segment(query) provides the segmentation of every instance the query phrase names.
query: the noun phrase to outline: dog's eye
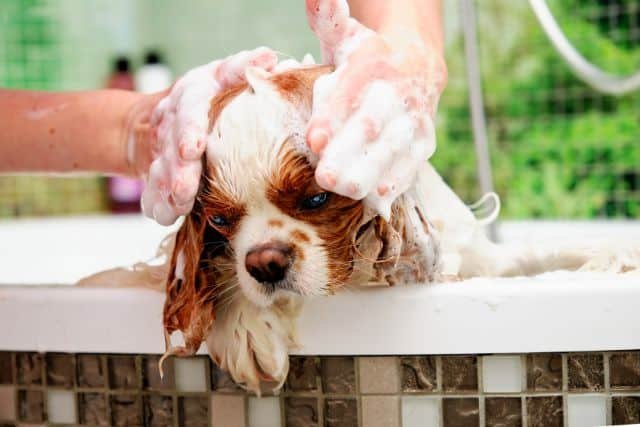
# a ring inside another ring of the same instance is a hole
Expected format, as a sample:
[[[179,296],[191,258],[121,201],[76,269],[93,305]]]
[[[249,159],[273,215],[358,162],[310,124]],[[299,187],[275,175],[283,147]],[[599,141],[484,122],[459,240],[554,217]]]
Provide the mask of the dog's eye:
[[[211,223],[216,226],[223,227],[230,225],[228,219],[223,216],[219,215],[216,215],[211,217]]]
[[[302,208],[307,209],[314,209],[324,206],[328,201],[330,196],[328,192],[322,192],[324,193],[319,193],[310,197],[303,199],[301,203]]]

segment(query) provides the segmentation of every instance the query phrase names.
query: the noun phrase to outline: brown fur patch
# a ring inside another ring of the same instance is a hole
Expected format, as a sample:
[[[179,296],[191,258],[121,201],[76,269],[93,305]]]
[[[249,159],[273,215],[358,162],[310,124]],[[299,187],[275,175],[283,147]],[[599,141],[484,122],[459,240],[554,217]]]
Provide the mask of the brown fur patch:
[[[267,198],[284,213],[294,218],[305,222],[312,226],[324,244],[328,257],[328,265],[330,281],[330,288],[334,289],[347,279],[351,273],[353,265],[347,261],[353,259],[353,245],[354,235],[363,217],[364,208],[362,203],[336,194],[331,194],[327,203],[318,209],[305,209],[301,204],[302,200],[324,191],[317,184],[314,177],[314,169],[302,155],[298,154],[291,149],[285,149],[282,155],[280,166],[269,181],[267,191]]]
[[[268,225],[272,227],[276,227],[279,228],[283,227],[283,222],[280,220],[274,219],[272,219],[268,221]]]
[[[302,231],[297,229],[293,231],[292,230],[291,237],[294,241],[295,240],[305,243],[309,243],[310,239],[308,235]]]

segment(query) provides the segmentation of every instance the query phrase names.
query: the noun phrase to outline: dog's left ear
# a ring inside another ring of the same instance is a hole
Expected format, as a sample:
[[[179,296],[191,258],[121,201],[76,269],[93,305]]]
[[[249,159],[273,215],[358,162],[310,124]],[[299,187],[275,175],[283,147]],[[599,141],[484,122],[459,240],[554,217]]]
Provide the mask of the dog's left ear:
[[[204,264],[209,257],[204,257],[205,247],[205,242],[215,244],[216,236],[209,236],[212,231],[208,225],[198,200],[193,210],[186,218],[183,224],[177,233],[166,286],[166,297],[163,314],[167,355],[190,355],[195,353],[206,338],[206,334],[214,322],[214,307],[216,287],[216,277]],[[177,330],[182,331],[185,343],[184,347],[172,347],[170,341],[170,335]],[[222,240],[222,236],[217,237]]]

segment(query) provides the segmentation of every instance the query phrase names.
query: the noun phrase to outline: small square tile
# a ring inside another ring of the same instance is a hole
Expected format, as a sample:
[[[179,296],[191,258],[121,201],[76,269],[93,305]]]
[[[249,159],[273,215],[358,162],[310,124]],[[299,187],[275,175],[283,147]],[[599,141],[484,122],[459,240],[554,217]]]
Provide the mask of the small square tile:
[[[135,357],[131,356],[110,356],[108,360],[109,368],[109,384],[111,389],[135,389],[139,388],[139,379],[136,367]]]
[[[606,419],[606,396],[602,395],[568,395],[567,400],[568,427],[601,426],[607,424]]]
[[[400,427],[400,405],[399,398],[395,396],[363,396],[361,401],[362,407],[362,425],[369,427]]]
[[[249,427],[281,427],[281,416],[279,399],[275,397],[263,397],[259,398],[255,397],[249,397],[248,404],[248,413]]]
[[[173,425],[174,414],[173,403],[173,397],[164,395],[154,394],[143,396],[144,425],[147,426],[161,427]]]
[[[324,427],[358,427],[358,412],[356,399],[352,398],[346,398],[342,399],[338,398],[326,398],[324,402]]]
[[[317,358],[313,357],[290,357],[290,366],[288,376],[286,382],[286,389],[292,391],[307,391],[309,392],[318,390],[318,384],[319,368]]]
[[[428,356],[418,356],[416,357],[403,357],[400,359],[402,374],[402,390],[405,392],[434,392],[437,388],[437,379],[435,358]]]
[[[526,397],[527,423],[528,427],[563,427],[563,405],[561,396],[537,396],[535,397]]]
[[[123,395],[112,395],[110,401],[112,424],[115,426],[135,426],[142,425],[142,405],[140,396],[134,395]]]
[[[200,427],[208,425],[209,415],[209,397],[192,396],[179,398],[178,425],[185,427]]]
[[[213,391],[222,393],[226,393],[243,392],[242,388],[237,385],[233,380],[229,374],[221,369],[212,361],[210,361],[211,389]]]
[[[363,394],[390,394],[397,393],[400,388],[400,384],[398,360],[396,357],[359,357],[359,370],[360,392]]]
[[[586,353],[588,354],[573,354],[567,356],[568,378],[568,386],[569,390],[582,390],[597,391],[603,389],[604,385],[604,371],[603,356],[599,354]]]
[[[169,357],[163,361],[163,376],[161,379],[159,366],[160,356],[145,356],[143,359],[143,373],[143,385],[146,390],[171,390],[175,389],[174,357]]]
[[[435,426],[439,426],[440,414],[440,407],[439,400],[433,397],[419,396],[403,396],[401,404],[402,408],[402,427],[412,427]]]
[[[522,391],[522,365],[520,356],[484,356],[482,360],[482,365],[483,387],[485,393],[517,393]]]
[[[94,425],[105,426],[109,424],[107,416],[107,400],[106,395],[98,393],[78,393],[78,413],[79,423],[86,425]]]
[[[354,357],[323,357],[321,360],[321,374],[323,391],[326,393],[347,394],[353,394],[356,392],[355,369]]]
[[[633,352],[615,353],[610,355],[609,369],[610,371],[610,384],[612,388],[621,389],[636,389],[640,390],[640,351]]]
[[[46,418],[43,392],[38,390],[18,390],[18,412],[19,420],[22,421],[37,423],[45,421]]]
[[[538,354],[527,354],[527,388],[531,391],[560,391],[562,388],[562,355],[555,353],[542,353]]]
[[[42,374],[43,370],[42,359],[42,355],[35,353],[16,353],[17,379],[18,384],[25,385],[37,385],[42,384]]]
[[[486,427],[520,427],[523,425],[522,418],[522,406],[520,397],[487,397],[485,400],[485,417]]]
[[[442,358],[442,378],[443,388],[445,392],[472,392],[478,390],[477,358],[474,356],[451,356]]]
[[[612,399],[612,420],[614,425],[635,424],[640,424],[640,396],[614,396]]]
[[[311,427],[318,426],[319,419],[318,412],[318,399],[311,397],[287,397],[284,402],[285,416],[285,427]]]
[[[106,381],[105,368],[103,362],[102,356],[90,354],[80,354],[76,356],[77,368],[76,366],[77,374],[77,383],[79,387],[88,388],[99,388],[106,387]]]
[[[45,359],[47,380],[47,385],[50,386],[69,388],[73,387],[75,374],[75,360],[73,355],[65,354],[55,354],[51,353],[46,355]]]
[[[443,427],[479,427],[480,421],[479,406],[479,402],[477,398],[444,398],[442,403],[443,413]]]
[[[16,413],[15,409],[16,405],[15,398],[15,390],[13,386],[0,386],[0,420],[5,421],[14,421],[16,418]]]
[[[246,427],[246,403],[245,396],[237,395],[214,394],[211,398],[211,427]]]
[[[6,385],[14,383],[13,355],[12,353],[8,352],[0,352],[0,385]]]
[[[202,357],[189,357],[187,358],[176,358],[174,362],[176,390],[184,392],[207,392],[207,376],[206,365],[207,359]]]
[[[48,419],[50,422],[62,424],[72,424],[77,422],[76,410],[75,393],[71,391],[63,390],[54,390],[47,390],[47,411]]]

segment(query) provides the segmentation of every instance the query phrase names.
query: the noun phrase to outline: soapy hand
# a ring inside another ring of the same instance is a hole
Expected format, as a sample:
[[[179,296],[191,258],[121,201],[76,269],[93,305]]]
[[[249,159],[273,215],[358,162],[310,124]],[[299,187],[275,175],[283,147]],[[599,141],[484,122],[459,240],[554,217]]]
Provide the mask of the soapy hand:
[[[312,117],[307,129],[307,142],[311,150],[320,156],[316,171],[316,180],[321,187],[354,199],[362,199],[385,218],[389,218],[392,202],[413,184],[418,168],[435,152],[435,137],[433,121],[439,97],[446,83],[446,67],[441,54],[427,46],[417,33],[398,31],[376,33],[349,16],[349,10],[346,0],[306,0],[307,14],[311,28],[319,38],[324,62],[336,65],[334,73],[320,77],[315,84]]]
[[[277,55],[267,48],[259,48],[251,51],[245,51],[191,70],[178,80],[163,99],[158,102],[150,117],[150,129],[156,130],[151,147],[152,160],[146,179],[146,185],[142,197],[142,207],[145,214],[163,225],[170,225],[180,216],[191,211],[198,190],[202,167],[202,156],[206,146],[205,140],[209,123],[208,115],[211,99],[218,93],[227,87],[241,83],[244,79],[245,67],[256,66],[270,71],[277,64]]]

